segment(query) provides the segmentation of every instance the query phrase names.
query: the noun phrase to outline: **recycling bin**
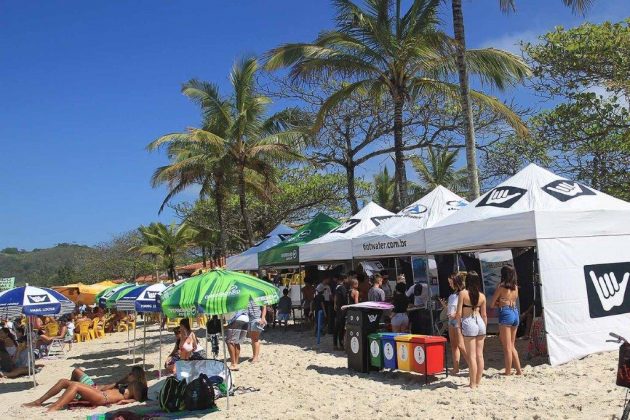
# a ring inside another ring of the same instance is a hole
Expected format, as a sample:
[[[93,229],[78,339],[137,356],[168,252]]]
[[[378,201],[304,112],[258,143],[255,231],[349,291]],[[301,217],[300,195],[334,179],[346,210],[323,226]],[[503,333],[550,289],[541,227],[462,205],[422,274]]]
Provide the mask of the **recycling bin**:
[[[404,371],[411,371],[412,344],[411,341],[414,336],[407,334],[399,335],[394,338],[396,345],[396,353],[397,369]]]
[[[380,333],[381,339],[381,346],[383,358],[383,368],[388,369],[397,369],[397,355],[395,338],[396,336],[405,335],[405,333]]]
[[[368,335],[368,341],[370,352],[370,364],[371,366],[380,370],[383,368],[384,357],[383,353],[382,338],[382,333],[373,333]]]
[[[431,375],[445,372],[445,358],[446,338],[439,336],[414,336],[410,339],[413,357],[411,359],[411,370],[415,372],[427,375]]]
[[[369,372],[370,364],[370,356],[368,344],[368,335],[377,331],[382,313],[382,310],[368,308],[352,307],[347,310],[346,319],[346,332],[345,337],[346,349],[348,360],[348,368],[358,372]]]

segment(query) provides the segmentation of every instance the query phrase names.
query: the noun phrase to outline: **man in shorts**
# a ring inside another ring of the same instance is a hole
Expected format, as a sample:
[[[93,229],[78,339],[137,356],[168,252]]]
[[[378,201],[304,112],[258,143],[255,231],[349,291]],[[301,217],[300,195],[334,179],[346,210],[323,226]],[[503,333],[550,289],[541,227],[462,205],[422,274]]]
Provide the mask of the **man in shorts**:
[[[228,322],[226,332],[226,338],[225,338],[230,356],[231,363],[229,367],[232,370],[237,371],[239,361],[241,346],[246,336],[249,323],[249,318],[246,310],[236,312],[232,318]]]

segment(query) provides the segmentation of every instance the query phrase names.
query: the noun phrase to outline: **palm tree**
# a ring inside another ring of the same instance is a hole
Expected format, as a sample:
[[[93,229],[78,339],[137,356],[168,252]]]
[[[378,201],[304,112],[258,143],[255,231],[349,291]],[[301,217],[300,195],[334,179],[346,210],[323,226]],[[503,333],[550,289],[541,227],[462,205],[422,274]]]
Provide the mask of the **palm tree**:
[[[451,0],[455,42],[456,40],[457,70],[459,79],[460,93],[460,104],[464,118],[464,125],[468,178],[470,192],[473,199],[478,197],[480,193],[476,156],[476,144],[468,76],[468,70],[465,55],[466,57],[465,31],[461,0]],[[574,12],[584,12],[590,5],[593,0],[562,0],[565,5],[572,7]],[[515,9],[514,0],[499,0],[500,7],[505,13]]]
[[[387,167],[384,167],[383,170],[374,176],[374,184],[375,192],[373,198],[374,202],[387,209],[394,209],[395,180],[389,176]]]
[[[258,186],[258,193],[265,195],[274,189],[275,165],[280,162],[288,162],[299,158],[298,149],[305,132],[293,126],[299,116],[295,110],[290,108],[266,118],[266,110],[271,101],[268,97],[258,94],[255,89],[255,79],[259,66],[255,58],[247,58],[234,65],[230,75],[233,92],[231,98],[223,99],[219,94],[218,89],[207,89],[208,83],[192,80],[185,84],[182,90],[184,94],[200,103],[207,119],[214,121],[213,127],[219,126],[221,130],[211,133],[215,141],[222,142],[225,149],[226,162],[234,171],[239,198],[240,211],[246,230],[246,239],[251,247],[254,242],[254,235],[247,207],[247,186]]]
[[[230,189],[234,182],[234,173],[223,139],[225,132],[225,126],[218,120],[209,116],[204,116],[204,128],[190,128],[186,132],[169,134],[161,137],[149,144],[146,148],[150,151],[166,148],[170,164],[157,168],[152,177],[152,184],[154,188],[164,184],[168,185],[168,192],[159,210],[160,214],[173,197],[193,185],[200,185],[200,197],[212,197],[217,213],[217,222],[219,230],[218,246],[220,256],[225,256],[227,252],[227,229],[225,223],[225,208]],[[195,82],[197,96],[191,96],[194,100],[204,92],[208,96],[216,95],[217,88],[213,84],[202,82]],[[217,108],[223,109],[227,112],[230,106],[224,101],[212,104]],[[203,109],[203,103],[197,101]],[[188,85],[184,85],[184,91]]]
[[[163,263],[170,279],[177,280],[176,262],[178,257],[189,247],[193,245],[196,236],[198,232],[194,229],[184,222],[178,226],[174,224],[167,226],[161,223],[153,223],[148,226],[142,226],[138,229],[145,244],[129,249],[144,255],[152,255],[158,257]]]
[[[420,179],[420,187],[423,195],[440,185],[445,187],[459,194],[466,194],[467,186],[466,169],[455,170],[455,166],[457,159],[458,151],[450,151],[446,148],[438,148],[428,146],[426,160],[416,155],[410,157],[411,162]]]
[[[438,21],[436,14],[440,0],[414,0],[408,10],[402,15],[400,0],[365,0],[365,9],[349,0],[333,0],[337,11],[337,30],[322,32],[313,43],[301,43],[287,44],[268,52],[266,68],[270,70],[291,66],[290,77],[308,80],[317,75],[331,78],[337,76],[350,80],[324,102],[319,112],[316,129],[326,113],[355,92],[369,92],[377,101],[383,93],[389,94],[394,110],[393,132],[395,153],[396,209],[402,208],[407,202],[405,159],[403,153],[403,113],[406,104],[412,102],[415,97],[438,92],[453,100],[459,97],[459,87],[449,82],[448,77],[457,71],[455,45],[452,39],[436,29]],[[470,72],[478,75],[485,81],[500,88],[520,80],[528,75],[529,69],[521,59],[509,53],[493,49],[465,51],[465,58]],[[477,102],[501,112],[511,124],[524,131],[524,125],[512,111],[497,99],[475,91],[470,91],[471,97]]]

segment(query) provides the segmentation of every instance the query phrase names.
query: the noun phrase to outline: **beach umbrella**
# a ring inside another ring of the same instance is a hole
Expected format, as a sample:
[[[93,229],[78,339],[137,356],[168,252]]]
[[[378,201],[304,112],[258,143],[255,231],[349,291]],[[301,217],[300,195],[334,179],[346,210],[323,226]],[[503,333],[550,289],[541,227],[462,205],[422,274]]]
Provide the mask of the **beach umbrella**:
[[[105,292],[97,301],[100,307],[108,309],[114,309],[116,306],[116,302],[121,298],[127,293],[131,291],[132,289],[138,287],[133,283],[123,283]]]
[[[163,312],[169,317],[191,317],[199,314],[218,315],[223,317],[222,328],[225,375],[227,379],[227,365],[225,336],[223,332],[224,314],[245,309],[249,306],[250,299],[258,306],[274,305],[279,299],[279,290],[272,284],[249,275],[229,270],[216,269],[188,279],[167,289],[161,294],[160,299]],[[227,397],[227,406],[229,410],[229,391]]]
[[[76,305],[60,293],[52,289],[35,287],[26,285],[26,286],[16,288],[0,293],[0,318],[13,319],[23,314],[28,317],[35,316],[58,316],[73,313]],[[33,348],[33,342],[32,325],[29,321],[27,324],[27,340],[29,347],[29,371],[32,376],[34,386],[35,384],[35,368]]]
[[[116,308],[121,311],[130,311],[146,313],[148,312],[157,313],[161,313],[161,308],[157,302],[157,296],[168,287],[162,283],[157,283],[150,285],[140,285],[126,291],[116,302]],[[143,369],[145,364],[146,350],[146,322],[143,322]],[[160,318],[160,345],[159,370],[161,373],[161,315]],[[134,331],[134,363],[135,361],[135,329]]]

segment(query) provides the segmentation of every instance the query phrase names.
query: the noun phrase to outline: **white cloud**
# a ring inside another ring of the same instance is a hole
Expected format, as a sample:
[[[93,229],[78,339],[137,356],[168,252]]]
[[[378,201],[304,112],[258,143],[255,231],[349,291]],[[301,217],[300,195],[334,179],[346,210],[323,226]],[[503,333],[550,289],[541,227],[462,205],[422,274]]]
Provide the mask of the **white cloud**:
[[[527,42],[536,43],[538,40],[538,36],[542,34],[542,31],[527,30],[525,31],[505,34],[499,37],[482,42],[481,48],[495,48],[507,51],[520,56],[521,54],[520,42]]]

